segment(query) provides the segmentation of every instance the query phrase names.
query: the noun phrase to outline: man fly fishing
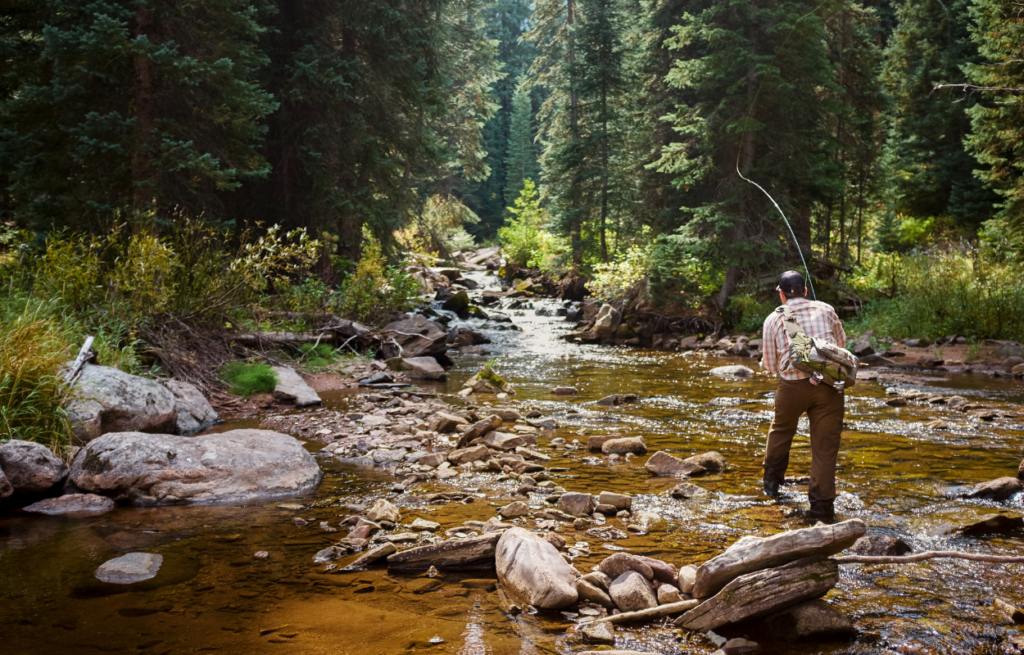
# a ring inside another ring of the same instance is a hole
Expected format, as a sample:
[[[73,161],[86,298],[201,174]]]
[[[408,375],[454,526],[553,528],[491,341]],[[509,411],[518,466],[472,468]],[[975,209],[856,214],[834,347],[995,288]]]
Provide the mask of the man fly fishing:
[[[761,366],[780,378],[775,397],[775,413],[768,437],[764,461],[764,490],[769,496],[777,497],[788,466],[791,446],[801,416],[805,413],[809,416],[812,461],[809,486],[810,516],[814,518],[831,518],[834,514],[835,474],[844,416],[844,388],[853,385],[858,361],[845,349],[846,335],[842,324],[831,304],[805,299],[807,292],[803,276],[794,270],[782,274],[777,289],[783,304],[766,318],[763,327],[763,355]]]

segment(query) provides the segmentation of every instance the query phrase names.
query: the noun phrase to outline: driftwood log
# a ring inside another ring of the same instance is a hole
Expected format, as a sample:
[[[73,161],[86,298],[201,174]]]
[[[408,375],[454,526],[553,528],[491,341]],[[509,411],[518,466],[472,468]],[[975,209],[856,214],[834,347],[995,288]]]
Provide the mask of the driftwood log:
[[[358,323],[344,319],[335,318],[329,324],[315,330],[303,332],[285,332],[275,331],[242,333],[231,336],[230,340],[240,345],[255,348],[289,346],[296,346],[313,343],[330,343],[335,344],[348,340],[358,340],[361,346],[366,346],[375,339],[373,332],[368,328]]]
[[[822,596],[838,583],[838,563],[824,556],[815,556],[802,559],[780,566],[741,575],[727,584],[718,594],[684,614],[675,621],[675,625],[686,629],[704,631],[717,629],[723,626],[766,616],[795,604]]]
[[[92,357],[92,353],[91,348],[94,341],[94,336],[87,337],[76,358],[65,374],[64,379],[65,384],[69,384],[73,382],[86,362]]]
[[[859,518],[832,525],[824,525],[781,533],[767,538],[743,537],[722,554],[704,563],[697,569],[695,586],[692,595],[696,598],[705,598],[712,595],[738,576],[763,569],[779,566],[812,555],[830,555],[840,552],[855,543],[866,531],[866,526]]]
[[[503,532],[493,532],[479,536],[416,547],[394,553],[387,558],[387,563],[390,568],[399,569],[424,570],[435,565],[438,569],[455,568],[465,569],[469,568],[492,569],[495,565],[496,544]]]
[[[690,610],[694,608],[699,604],[698,600],[694,599],[661,605],[653,608],[630,612],[624,612],[619,614],[607,616],[596,620],[591,624],[602,623],[607,623],[618,624],[657,619],[682,613]]]

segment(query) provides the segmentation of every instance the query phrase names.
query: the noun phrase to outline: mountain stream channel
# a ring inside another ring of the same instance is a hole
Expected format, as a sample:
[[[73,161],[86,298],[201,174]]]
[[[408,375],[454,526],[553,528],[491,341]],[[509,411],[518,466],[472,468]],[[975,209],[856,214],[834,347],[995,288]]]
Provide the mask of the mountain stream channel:
[[[518,499],[515,480],[495,472],[462,473],[456,478],[420,482],[403,494],[391,490],[398,480],[386,471],[318,456],[325,477],[315,494],[252,506],[121,507],[96,517],[33,516],[15,512],[0,516],[0,651],[5,655],[74,653],[329,653],[355,655],[402,653],[513,654],[571,653],[590,649],[571,628],[583,617],[574,612],[543,613],[513,610],[497,588],[494,571],[445,571],[433,578],[375,566],[359,572],[341,572],[357,554],[328,565],[314,562],[313,555],[346,534],[322,530],[383,497],[400,507],[403,527],[417,517],[440,524],[438,538],[471,532],[464,523],[494,518],[497,508]],[[492,339],[487,357],[453,352],[447,382],[418,384],[456,406],[473,404],[484,417],[488,406],[536,409],[560,423],[556,430],[539,430],[535,449],[551,457],[547,464],[551,481],[569,491],[632,494],[634,511],[651,511],[663,518],[646,532],[606,541],[561,523],[576,568],[585,574],[613,552],[624,551],[659,558],[679,566],[703,562],[745,535],[765,536],[814,524],[807,516],[806,483],[786,485],[778,502],[762,494],[760,462],[772,413],[774,382],[749,359],[570,343],[557,338],[573,326],[553,314],[560,301],[536,299],[509,313],[520,331],[474,319],[450,323],[474,328]],[[846,423],[838,462],[838,519],[861,518],[870,533],[900,537],[916,551],[941,550],[1024,555],[1024,530],[970,538],[954,530],[992,512],[1022,513],[1021,494],[1007,503],[948,499],[954,487],[1015,475],[1024,450],[1024,382],[980,374],[902,371],[861,383],[847,392]],[[992,605],[996,597],[1024,606],[1024,564],[990,564],[949,559],[897,565],[842,565],[839,584],[824,599],[855,622],[859,635],[847,642],[779,643],[750,634],[769,653],[996,653],[995,640],[1016,633],[1001,623]],[[651,454],[662,449],[682,457],[708,451],[720,451],[729,465],[724,473],[692,480],[710,493],[706,497],[675,501],[667,492],[681,480],[653,477],[643,468],[647,456],[610,459],[585,449],[588,435],[643,436]],[[710,653],[717,648],[703,636],[679,630],[667,619],[615,627],[616,648],[665,654]],[[140,550],[164,556],[156,578],[131,585],[106,584],[93,577],[97,566],[110,558]],[[939,405],[886,406],[888,387],[967,397],[1003,413],[986,422]],[[517,391],[511,400],[454,395],[488,358]],[[323,407],[286,412],[316,423],[317,416],[358,411],[370,389],[322,392]],[[806,477],[811,456],[804,418],[787,474]],[[757,371],[750,379],[724,379],[707,374],[712,367],[744,363]],[[472,502],[424,503],[422,496],[451,491],[469,492]],[[594,402],[615,393],[639,393],[641,402],[609,407]],[[260,426],[260,416],[216,425],[211,431]],[[558,385],[578,388],[576,396],[552,396]],[[948,422],[947,431],[924,427],[935,418]],[[537,521],[526,516],[513,522],[532,528]],[[473,273],[484,288],[497,280]],[[606,523],[624,530],[623,520],[609,516]],[[531,506],[546,507],[543,496],[533,496]]]

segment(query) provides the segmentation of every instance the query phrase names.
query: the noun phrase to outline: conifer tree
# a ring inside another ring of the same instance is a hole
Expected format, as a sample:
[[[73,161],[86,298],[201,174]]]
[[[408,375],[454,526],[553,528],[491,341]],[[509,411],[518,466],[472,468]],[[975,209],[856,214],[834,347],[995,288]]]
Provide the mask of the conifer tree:
[[[979,94],[984,99],[969,110],[973,130],[967,140],[969,149],[983,166],[977,175],[1002,197],[995,219],[1006,223],[1018,236],[1024,236],[1024,156],[1021,149],[1024,142],[1024,61],[1020,58],[1024,48],[1024,15],[1020,4],[991,0],[975,0],[970,12],[977,23],[972,35],[982,58],[981,62],[965,66],[969,81],[968,91]]]
[[[508,154],[505,161],[505,201],[510,208],[519,196],[525,180],[539,180],[539,169],[535,144],[535,130],[533,116],[532,100],[529,87],[520,86],[514,94],[512,115],[508,143]]]

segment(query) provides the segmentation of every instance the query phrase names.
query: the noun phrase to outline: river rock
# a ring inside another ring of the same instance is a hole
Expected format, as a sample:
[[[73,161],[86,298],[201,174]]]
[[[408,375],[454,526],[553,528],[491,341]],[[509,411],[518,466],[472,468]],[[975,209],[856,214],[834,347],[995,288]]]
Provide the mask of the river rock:
[[[498,415],[491,415],[475,423],[464,431],[460,438],[458,445],[459,448],[464,448],[471,442],[476,439],[481,437],[490,432],[495,431],[502,426],[503,420]]]
[[[470,298],[466,290],[460,290],[444,301],[442,305],[442,309],[456,313],[461,318],[465,320],[469,315]]]
[[[575,387],[560,386],[562,387],[556,387],[551,389],[551,395],[577,395],[578,391]]]
[[[707,598],[738,576],[770,567],[775,567],[806,557],[820,555],[826,556],[840,552],[855,543],[866,531],[866,525],[858,518],[831,525],[823,525],[780,533],[767,538],[747,536],[740,539],[722,554],[704,563],[698,568],[693,596],[697,598]]]
[[[974,498],[987,499],[1001,502],[1007,500],[1016,494],[1024,490],[1024,480],[1012,477],[1003,477],[997,479],[966,487],[955,494],[954,497],[963,498]]]
[[[612,434],[608,435],[601,435],[591,436],[588,438],[587,447],[589,452],[601,452],[604,444],[605,443],[611,440],[617,439],[621,439],[623,435],[617,434]]]
[[[396,321],[385,326],[381,331],[382,342],[381,353],[385,359],[391,359],[399,356],[409,358],[445,355],[447,348],[446,342],[448,335],[440,325],[418,314],[412,317]]]
[[[871,340],[874,335],[873,330],[868,330],[857,338],[852,345],[850,349],[856,357],[862,357],[874,354],[875,352],[871,345]]]
[[[418,530],[422,531],[435,532],[441,528],[440,524],[436,522],[430,521],[420,518],[416,518],[410,525],[413,530]]]
[[[576,583],[577,575],[570,564],[564,560],[554,546],[541,537],[521,528],[513,528],[504,532],[498,542],[495,558],[498,580],[510,594],[541,610],[561,609],[577,603]]]
[[[495,415],[502,419],[503,422],[514,423],[522,418],[522,415],[516,410],[509,408],[498,408],[493,410],[494,414]]]
[[[389,542],[375,548],[365,553],[350,564],[343,570],[350,571],[361,570],[397,552],[397,548],[394,543]]]
[[[723,455],[715,451],[708,451],[710,452],[701,453],[685,459],[684,461],[692,463],[702,468],[709,473],[723,473],[726,468],[726,461]],[[687,474],[692,476],[694,474]]]
[[[486,446],[482,445],[478,445],[472,447],[450,451],[448,454],[448,460],[455,466],[476,461],[484,461],[490,458],[490,452]]]
[[[590,494],[573,492],[569,492],[562,495],[559,499],[557,505],[558,508],[573,516],[588,515],[592,514],[596,505],[595,498]]]
[[[658,559],[645,556],[636,556],[640,561],[651,569],[655,580],[664,583],[671,584],[675,584],[677,580],[678,572],[677,568],[673,565]],[[637,515],[640,516],[643,512]]]
[[[911,552],[912,548],[900,538],[881,534],[871,534],[860,538],[848,551],[852,554],[870,556],[900,556]]]
[[[963,396],[955,395],[947,398],[946,402],[948,408],[952,409],[960,410],[971,403]]]
[[[95,571],[95,577],[104,582],[118,584],[130,584],[150,579],[156,576],[164,558],[157,554],[133,552],[105,562]]]
[[[457,432],[460,427],[468,423],[465,419],[459,416],[445,412],[438,412],[430,418],[427,425],[429,430],[441,434],[445,434]]]
[[[581,577],[597,588],[607,592],[611,583],[611,578],[606,574],[600,571],[593,571]]]
[[[628,438],[613,439],[605,442],[601,448],[602,452],[607,455],[610,454],[623,455],[627,454],[642,455],[648,452],[647,447],[642,437],[626,437]]]
[[[45,499],[24,507],[23,511],[48,515],[87,514],[93,515],[102,514],[115,509],[115,502],[109,498],[94,494],[68,494],[59,497]]]
[[[758,622],[753,628],[757,633],[766,635],[774,639],[786,641],[815,640],[830,640],[851,638],[857,634],[857,630],[850,619],[820,599],[816,599],[797,604],[782,611],[771,615]]]
[[[964,535],[973,536],[1011,532],[1024,528],[1024,517],[1017,516],[1013,517],[1000,514],[991,514],[983,517],[973,523],[959,529],[959,532]]]
[[[597,405],[612,406],[616,406],[626,404],[636,403],[640,401],[640,396],[636,394],[612,394],[602,398],[596,402]]]
[[[296,408],[300,408],[321,405],[321,400],[317,393],[310,387],[294,369],[284,366],[273,366],[272,369],[277,377],[277,383],[273,392],[275,397],[281,400],[293,402]]]
[[[191,434],[219,422],[218,415],[201,391],[194,385],[179,380],[167,379],[160,382],[174,395],[177,417],[177,434],[182,435]]]
[[[34,442],[14,439],[0,445],[0,468],[17,494],[37,495],[46,493],[62,482],[68,474],[68,467],[45,446]]]
[[[13,487],[8,480],[2,470],[0,470],[0,503],[3,503],[13,495],[14,491]]]
[[[486,349],[475,347],[484,344],[491,344],[491,340],[479,333],[471,329],[463,327],[458,327],[449,331],[447,335],[447,343],[452,346],[461,349],[462,354],[480,354],[485,355],[490,353]]]
[[[312,456],[294,437],[266,430],[241,429],[216,434],[188,437],[127,432],[107,434],[90,442],[78,452],[72,464],[68,480],[78,490],[106,495],[136,505],[150,505],[219,502],[240,502],[255,499],[301,494],[316,488],[323,474]]]
[[[1024,611],[1017,607],[1001,599],[997,598],[993,602],[993,607],[1002,614],[1002,618],[1014,624],[1024,624]]]
[[[592,329],[603,339],[610,339],[618,329],[621,323],[622,317],[621,312],[609,304],[603,304],[599,310]]]
[[[158,382],[125,373],[115,368],[85,364],[75,385],[74,394],[67,407],[75,438],[78,442],[86,442],[107,433],[130,431],[154,433],[173,433],[177,428],[177,404],[174,394]]]
[[[602,491],[598,498],[598,503],[612,506],[617,510],[630,510],[632,506],[632,497],[628,495],[610,492],[606,491]]]
[[[728,366],[717,367],[710,370],[708,374],[721,377],[748,378],[753,376],[753,370],[745,366],[739,365],[732,365]]]
[[[516,501],[499,509],[498,513],[502,518],[509,519],[527,516],[530,512],[529,507],[524,503],[520,501]]]
[[[691,595],[696,582],[697,567],[693,565],[687,565],[680,568],[677,578],[677,585],[681,593]]]
[[[614,645],[615,641],[614,633],[611,624],[605,622],[587,625],[581,631],[584,638],[588,643]],[[611,602],[609,598],[609,604],[605,607],[611,607]]]
[[[595,603],[608,608],[614,608],[615,606],[611,598],[608,594],[606,590],[600,588],[584,577],[576,580],[576,590],[580,601],[587,601]]]
[[[680,592],[676,587],[671,584],[661,584],[657,590],[657,600],[660,605],[671,603],[680,602],[684,600],[681,596]]]
[[[676,621],[676,625],[685,629],[706,631],[766,616],[806,600],[817,598],[825,594],[838,583],[838,563],[822,555],[799,559],[780,566],[747,573],[733,579],[713,597],[684,614]],[[701,583],[700,574],[698,569],[698,588]]]
[[[652,474],[659,477],[678,476],[697,476],[702,475],[707,471],[701,466],[693,462],[681,459],[671,455],[664,451],[659,451],[651,456],[645,464],[645,468]]]
[[[669,491],[669,495],[673,498],[683,500],[693,498],[699,498],[708,496],[709,492],[705,489],[695,484],[689,483],[683,483],[674,487]]]
[[[495,547],[503,532],[490,532],[479,536],[462,539],[454,539],[435,544],[429,544],[400,551],[387,557],[389,567],[401,570],[425,570],[433,566],[439,569],[489,569],[494,567]]]
[[[411,380],[431,380],[442,381],[446,380],[446,372],[434,357],[425,356],[423,357],[399,357],[391,359],[385,362],[390,370],[404,372]]]
[[[627,571],[634,571],[639,573],[648,580],[654,580],[654,573],[651,567],[640,556],[622,552],[618,552],[604,559],[598,566],[598,571],[606,575],[610,580],[614,580],[618,578]]]
[[[366,519],[375,523],[382,521],[388,521],[392,523],[399,523],[401,519],[401,515],[400,511],[395,505],[384,499],[377,499],[366,515]]]
[[[493,431],[484,436],[483,443],[489,447],[494,449],[507,451],[516,449],[517,447],[524,446],[528,443],[526,438],[521,435],[514,434],[496,431]]]
[[[613,580],[608,593],[618,609],[623,612],[637,611],[656,607],[658,603],[651,586],[646,577],[635,571],[630,570],[625,572]]]

